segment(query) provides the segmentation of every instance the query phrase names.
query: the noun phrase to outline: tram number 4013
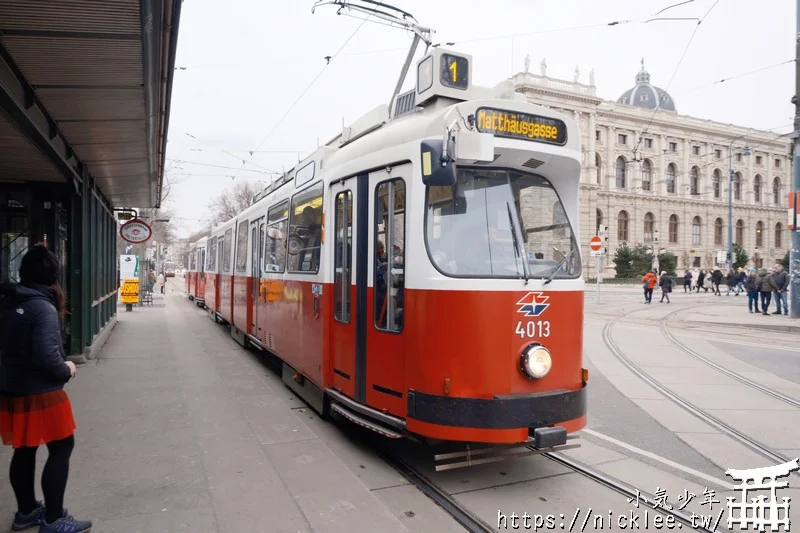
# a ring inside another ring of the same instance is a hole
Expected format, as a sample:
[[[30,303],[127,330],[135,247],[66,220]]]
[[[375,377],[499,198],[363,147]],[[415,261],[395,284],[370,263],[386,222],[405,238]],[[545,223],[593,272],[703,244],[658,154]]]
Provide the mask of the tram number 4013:
[[[550,321],[529,321],[525,324],[521,321],[519,321],[516,328],[515,333],[522,338],[532,338],[537,337],[542,338],[550,336]]]

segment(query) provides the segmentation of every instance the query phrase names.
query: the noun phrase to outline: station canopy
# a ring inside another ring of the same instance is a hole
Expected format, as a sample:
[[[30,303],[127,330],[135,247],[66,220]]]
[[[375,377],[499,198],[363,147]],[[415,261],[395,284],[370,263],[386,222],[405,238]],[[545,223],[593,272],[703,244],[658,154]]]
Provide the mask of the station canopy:
[[[160,203],[181,0],[0,0],[0,182],[19,181],[72,183],[78,191],[87,172],[105,198],[115,207],[158,207]]]

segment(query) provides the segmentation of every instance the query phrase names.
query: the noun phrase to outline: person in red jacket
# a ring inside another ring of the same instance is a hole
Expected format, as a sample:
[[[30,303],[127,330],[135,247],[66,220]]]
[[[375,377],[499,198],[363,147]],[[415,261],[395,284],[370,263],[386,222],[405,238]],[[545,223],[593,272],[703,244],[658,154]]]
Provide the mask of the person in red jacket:
[[[649,304],[651,303],[653,291],[656,285],[658,280],[656,275],[654,271],[648,271],[642,279],[643,287],[644,288],[645,304]]]

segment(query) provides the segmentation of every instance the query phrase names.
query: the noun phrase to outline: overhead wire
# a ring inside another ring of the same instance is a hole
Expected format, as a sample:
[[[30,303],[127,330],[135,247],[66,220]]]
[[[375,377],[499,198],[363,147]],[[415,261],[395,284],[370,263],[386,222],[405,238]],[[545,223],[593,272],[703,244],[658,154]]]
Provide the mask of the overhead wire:
[[[268,133],[261,141],[253,152],[258,151],[261,147],[277,129],[283,121],[322,75],[327,69],[330,64],[330,61],[336,58],[344,48],[355,36],[361,28],[362,28],[369,18],[368,16],[351,34],[340,47],[335,54],[328,59],[326,63],[315,77],[311,81],[294,101],[287,111],[283,115]],[[234,181],[238,175],[238,171],[231,180]]]
[[[675,68],[665,91],[667,93],[683,61],[686,56],[691,45],[702,23],[719,2],[721,0],[716,0],[712,6],[698,22]],[[661,106],[661,99],[659,98],[658,104],[654,110],[649,122],[643,131],[633,151],[636,153],[643,139],[643,135],[647,133],[657,113]]]
[[[722,83],[743,77],[762,72],[776,68],[786,64],[795,63],[797,59],[792,59],[778,63],[763,67],[750,71],[718,80],[707,84],[684,89],[680,89],[672,92],[678,93],[691,91],[709,87]]]

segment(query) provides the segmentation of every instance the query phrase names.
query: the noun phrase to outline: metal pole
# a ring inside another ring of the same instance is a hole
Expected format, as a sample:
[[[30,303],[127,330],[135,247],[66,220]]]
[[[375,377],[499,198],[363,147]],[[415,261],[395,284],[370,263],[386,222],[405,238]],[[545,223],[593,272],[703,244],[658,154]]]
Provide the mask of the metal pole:
[[[728,241],[726,263],[728,273],[731,269],[733,264],[733,258],[732,237],[733,233],[732,222],[732,190],[734,182],[734,175],[732,167],[732,153],[733,141],[729,148],[729,163],[728,186]]]
[[[797,139],[800,134],[800,103],[797,98],[800,93],[800,69],[796,61],[800,58],[800,0],[796,1],[796,60],[795,64],[796,76],[796,82],[794,102],[795,106],[793,152],[793,178],[791,190],[794,194],[800,190],[800,144]],[[789,270],[790,274],[790,294],[791,302],[790,306],[792,318],[800,318],[800,232],[796,229],[791,232],[790,241],[791,245]]]
[[[597,255],[597,266],[596,283],[597,303],[600,304],[600,278],[602,270],[603,264],[603,255]]]

